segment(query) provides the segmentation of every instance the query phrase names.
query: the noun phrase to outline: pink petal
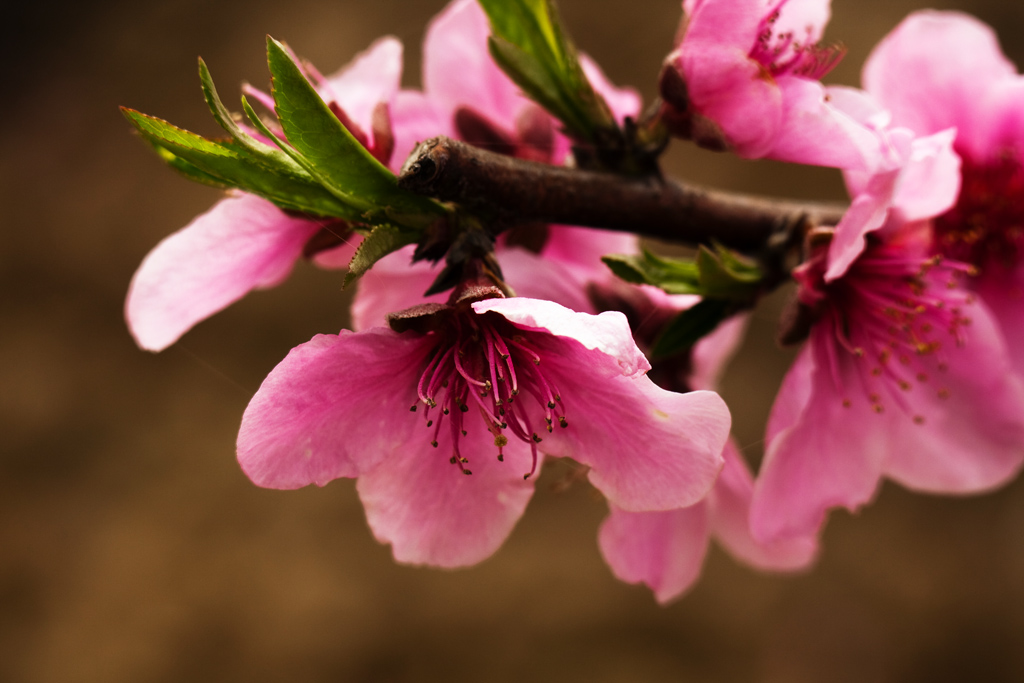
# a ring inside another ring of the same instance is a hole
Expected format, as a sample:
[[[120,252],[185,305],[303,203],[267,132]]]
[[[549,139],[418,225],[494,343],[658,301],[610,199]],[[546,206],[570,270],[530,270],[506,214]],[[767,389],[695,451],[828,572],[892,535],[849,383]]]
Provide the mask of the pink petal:
[[[609,311],[596,316],[572,311],[554,302],[518,297],[504,299],[490,299],[474,303],[473,308],[478,313],[495,311],[517,326],[528,329],[545,331],[555,336],[573,340],[586,349],[598,351],[602,355],[614,359],[617,374],[633,376],[650,370],[650,364],[633,340],[627,320],[621,312]]]
[[[881,154],[881,141],[878,134],[828,102],[825,89],[819,82],[800,77],[784,76],[777,80],[781,93],[782,111],[777,136],[765,156],[777,160],[855,170],[870,170],[878,165]]]
[[[754,488],[753,479],[734,441],[730,439],[723,453],[725,465],[707,501],[713,534],[734,557],[760,569],[775,570],[792,570],[804,568],[815,560],[817,552],[817,542],[814,536],[785,539],[770,543],[759,543],[751,534],[749,521],[751,500]]]
[[[321,96],[328,101],[333,100],[343,109],[347,116],[367,134],[372,134],[372,118],[374,109],[380,102],[388,102],[398,91],[401,79],[403,48],[401,42],[393,37],[388,36],[379,39],[340,70],[326,79],[321,89]]]
[[[964,331],[964,345],[945,344],[941,353],[944,370],[940,368],[939,358],[918,358],[919,362],[931,361],[927,382],[916,384],[901,396],[907,407],[904,415],[897,416],[894,409],[887,429],[889,441],[884,469],[887,475],[909,488],[944,493],[963,493],[983,491],[1002,484],[1016,475],[1024,459],[1024,386],[1013,372],[1004,342],[992,316],[982,304],[966,305],[963,312],[971,321]],[[916,424],[908,417],[923,416],[923,424]]]
[[[901,171],[892,200],[893,209],[898,210],[902,220],[908,222],[932,218],[949,210],[956,202],[961,186],[961,160],[953,150],[953,143],[957,131],[951,129],[926,137],[919,137],[913,141],[910,157]]]
[[[996,35],[988,26],[968,15],[956,12],[921,11],[910,15],[876,47],[866,63],[863,74],[865,88],[892,112],[894,125],[910,127],[918,135],[928,135],[954,126],[965,136],[984,135],[978,125],[985,116],[985,93],[1000,81],[1015,76],[1016,70],[1001,52]]]
[[[513,83],[494,63],[488,52],[487,39],[490,34],[489,23],[483,11],[474,0],[455,0],[430,22],[424,41],[423,74],[424,91],[452,115],[458,107],[468,106],[507,131],[514,131],[516,118],[521,107],[527,102]]]
[[[831,15],[830,0],[783,0],[778,3],[779,15],[772,28],[775,35],[792,32],[795,40],[804,45],[816,43],[820,41]]]
[[[613,254],[633,255],[640,252],[638,236],[627,233],[558,225],[550,225],[548,238],[541,252],[544,259],[561,262],[571,268],[582,281],[607,280],[611,272],[601,260],[602,256]]]
[[[628,583],[644,583],[652,589],[659,603],[665,604],[681,596],[698,578],[708,545],[709,533],[707,506],[702,502],[690,507],[661,512],[627,512],[612,505],[610,514],[602,524],[599,533],[599,544],[603,556],[617,578]]]
[[[312,261],[319,267],[326,269],[347,269],[362,238],[354,233],[348,237],[344,243],[336,247],[317,253],[312,257]]]
[[[863,252],[866,246],[866,235],[880,229],[884,226],[889,214],[890,196],[876,196],[869,194],[863,194],[855,198],[836,227],[828,252],[828,266],[824,280],[829,283],[842,277]]]
[[[755,45],[761,20],[769,13],[767,3],[762,0],[706,0],[691,8],[687,30],[682,45],[691,44],[697,51],[716,46],[731,49],[746,58]]]
[[[256,485],[288,490],[314,483],[321,486],[338,477],[354,477],[383,459],[386,463],[413,438],[413,429],[420,426],[409,408],[417,401],[415,386],[434,341],[428,338],[379,328],[360,333],[343,332],[339,335],[320,335],[294,349],[267,377],[244,413],[238,439],[238,460],[243,470]]]
[[[843,505],[852,511],[872,498],[877,487],[888,442],[887,426],[873,413],[866,400],[854,402],[849,408],[843,405],[844,396],[834,384],[829,369],[828,332],[817,326],[791,370],[797,379],[809,376],[810,388],[786,377],[770,418],[766,451],[751,503],[751,529],[753,537],[761,543],[775,542],[782,539],[812,537],[816,535],[829,508]],[[855,391],[861,389],[856,379],[843,374],[844,385]],[[788,423],[785,427],[771,424],[777,420]]]
[[[505,280],[518,296],[523,297],[549,300],[575,311],[590,313],[597,313],[587,295],[583,282],[568,266],[555,260],[548,260],[532,252],[516,247],[501,249],[497,255]]]
[[[827,98],[830,105],[852,118],[858,123],[876,130],[883,130],[891,124],[891,114],[883,108],[881,104],[865,91],[851,87],[831,85],[825,88]]]
[[[1024,346],[1021,342],[1024,338],[1024,268],[1019,265],[1010,271],[994,265],[988,267],[976,281],[975,289],[998,323],[1005,339],[1009,341],[1008,351],[1014,370],[1024,377]]]
[[[1000,82],[989,90],[985,101],[979,105],[981,122],[972,128],[958,132],[957,150],[979,165],[989,162],[1008,152],[1020,158],[1024,151],[1024,78],[1018,77]]]
[[[153,351],[160,351],[173,343],[195,324],[240,299],[252,289],[275,286],[288,276],[306,241],[318,230],[317,224],[308,220],[290,217],[271,203],[253,195],[239,194],[220,201],[208,212],[199,216],[184,228],[161,241],[146,257],[133,277],[126,303],[126,316],[130,330],[140,347]]]
[[[386,315],[422,303],[444,303],[448,297],[448,292],[427,297],[423,296],[439,273],[441,267],[433,267],[427,262],[410,263],[414,247],[409,246],[385,257],[376,263],[359,281],[357,291],[352,304],[351,315],[353,329],[360,330],[386,325]]]
[[[641,107],[641,99],[639,94],[634,88],[617,88],[605,75],[598,64],[586,54],[580,54],[580,61],[585,76],[594,88],[596,92],[604,98],[617,122],[621,125],[626,117],[637,117]]]
[[[360,476],[357,486],[370,526],[378,540],[392,545],[394,557],[398,562],[446,567],[468,566],[484,560],[496,551],[521,516],[533,492],[532,482],[524,481],[522,474],[530,469],[529,449],[521,442],[513,440],[504,448],[505,462],[497,461],[493,438],[480,423],[475,429],[468,425],[468,435],[460,441],[460,450],[470,460],[465,466],[473,472],[466,476],[449,461],[451,442],[447,430],[442,430],[437,449],[430,447],[428,429],[420,431],[402,447],[393,451],[373,469]]]
[[[571,458],[591,467],[589,480],[616,506],[632,512],[667,510],[695,504],[707,494],[722,464],[721,453],[732,422],[724,402],[714,392],[698,391],[681,394],[661,390],[647,376],[630,378],[612,374],[598,352],[578,350],[561,353],[556,368],[547,367],[563,399],[569,426],[546,435],[540,448],[552,455]]]
[[[734,47],[710,45],[704,47],[687,39],[680,48],[678,64],[686,81],[690,98],[695,110],[718,125],[735,152],[744,158],[759,158],[765,156],[775,143],[783,117],[782,95],[774,79],[755,61],[749,58],[746,52]]]
[[[434,101],[418,91],[402,90],[397,93],[391,101],[390,112],[394,146],[390,167],[396,173],[400,170],[409,155],[418,143],[434,137],[443,135],[451,137],[455,136],[451,114],[440,107]]]

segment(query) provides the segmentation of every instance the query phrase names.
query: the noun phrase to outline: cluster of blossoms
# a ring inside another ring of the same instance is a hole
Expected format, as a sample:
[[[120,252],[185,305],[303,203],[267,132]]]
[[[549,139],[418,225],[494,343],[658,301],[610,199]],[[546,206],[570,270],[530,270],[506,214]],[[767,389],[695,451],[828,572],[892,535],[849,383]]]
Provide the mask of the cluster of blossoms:
[[[759,569],[796,570],[813,563],[827,511],[840,506],[854,510],[873,498],[883,475],[917,491],[965,494],[993,489],[1015,476],[1024,459],[1024,80],[1001,53],[992,31],[967,15],[928,11],[912,15],[880,43],[864,68],[864,89],[822,86],[820,79],[843,57],[841,48],[820,42],[830,13],[829,0],[683,0],[683,27],[659,79],[661,99],[643,114],[637,93],[613,86],[591,60],[580,55],[579,68],[628,150],[672,136],[740,155],[839,168],[852,200],[839,221],[799,221],[797,291],[781,337],[804,346],[779,391],[765,432],[766,455],[755,480],[730,434],[731,418],[714,385],[745,330],[745,311],[779,278],[758,280],[753,297],[723,305],[710,325],[668,354],[656,351],[673,322],[715,300],[716,291],[625,282],[601,261],[609,253],[637,263],[645,258],[635,234],[532,221],[508,222],[495,207],[447,223],[468,226],[434,255],[435,232],[381,256],[357,286],[349,331],[315,337],[293,349],[265,380],[243,416],[237,447],[241,469],[259,486],[289,489],[354,477],[372,532],[403,562],[453,568],[478,563],[496,551],[522,515],[545,457],[572,458],[607,501],[611,512],[598,533],[601,551],[617,577],[649,585],[660,602],[678,597],[695,581],[712,534],[735,556]],[[331,78],[301,64],[322,102],[370,157],[397,174],[419,142],[443,135],[521,162],[614,173],[564,119],[509,71],[492,16],[473,0],[454,0],[426,30],[421,90],[401,90],[402,46],[395,38],[382,38]],[[320,267],[344,269],[371,240],[357,219],[313,215],[243,186],[149,253],[132,281],[126,306],[129,328],[142,349],[162,351],[197,323],[256,289],[278,285],[303,256]],[[288,125],[235,122],[250,143],[293,153]],[[247,86],[246,95],[284,117],[276,81],[274,97]]]

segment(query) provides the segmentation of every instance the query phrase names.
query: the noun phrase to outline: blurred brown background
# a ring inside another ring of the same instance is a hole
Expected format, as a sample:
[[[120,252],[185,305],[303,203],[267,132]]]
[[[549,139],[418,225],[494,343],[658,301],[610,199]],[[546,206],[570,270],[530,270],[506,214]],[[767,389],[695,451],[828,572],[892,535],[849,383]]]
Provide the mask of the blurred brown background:
[[[600,560],[594,536],[606,508],[584,484],[558,494],[551,487],[564,472],[546,471],[525,517],[498,555],[474,569],[452,572],[397,566],[368,533],[351,481],[295,492],[265,491],[252,486],[234,464],[234,434],[249,396],[291,346],[344,325],[347,300],[337,275],[301,265],[284,287],[254,295],[194,330],[173,348],[156,357],[133,347],[120,312],[130,275],[149,248],[217,200],[217,192],[184,181],[165,168],[131,132],[115,107],[126,104],[200,132],[215,133],[200,96],[194,58],[205,57],[226,97],[242,79],[264,84],[263,35],[283,38],[327,73],[386,32],[407,44],[407,84],[418,84],[419,46],[426,20],[443,6],[441,0],[286,1],[23,3],[6,10],[4,96],[0,114],[0,193],[3,209],[0,266],[0,681],[522,681],[1024,681],[1024,481],[989,496],[962,500],[911,495],[890,485],[861,515],[833,514],[817,569],[797,577],[766,576],[745,569],[714,548],[697,589],[667,609],[656,606],[647,590],[618,583]],[[561,0],[572,33],[617,82],[637,84],[647,98],[680,16],[676,0]],[[673,174],[736,189],[803,197],[842,198],[836,172],[739,161],[676,146],[666,161]],[[746,453],[756,463],[766,411],[790,356],[771,345],[773,309],[764,309],[724,385]],[[870,47],[917,5],[911,0],[836,0],[829,38],[846,41],[851,53],[830,80],[854,85]],[[1005,0],[941,1],[942,7],[970,10],[997,27],[1009,57],[1024,64],[1024,4]]]

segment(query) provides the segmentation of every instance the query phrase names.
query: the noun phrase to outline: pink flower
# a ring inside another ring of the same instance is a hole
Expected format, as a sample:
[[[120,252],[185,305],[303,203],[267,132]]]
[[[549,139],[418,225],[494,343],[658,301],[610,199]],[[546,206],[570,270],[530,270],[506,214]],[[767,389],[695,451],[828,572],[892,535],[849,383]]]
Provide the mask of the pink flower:
[[[479,298],[471,292],[454,306],[431,305],[391,319],[402,333],[384,328],[319,336],[295,349],[271,372],[245,412],[238,440],[238,457],[243,470],[258,485],[285,489],[356,476],[370,526],[379,540],[391,544],[397,561],[449,567],[473,564],[491,555],[510,532],[533,491],[528,476],[537,470],[543,454],[572,458],[590,467],[589,481],[619,507],[633,511],[670,509],[692,504],[705,495],[722,464],[720,456],[730,425],[729,413],[716,393],[703,391],[677,395],[657,388],[644,374],[650,366],[632,340],[624,317],[616,312],[594,316],[576,313],[550,302],[518,298]]]
[[[830,105],[819,79],[840,61],[842,50],[819,43],[830,14],[829,0],[685,0],[685,31],[678,47],[668,58],[669,69],[662,79],[662,95],[669,106],[668,121],[700,144],[712,147],[726,147],[747,158],[763,158],[852,169],[868,169],[873,163],[879,146],[873,133]]]
[[[1024,98],[1024,80],[1000,50],[997,38],[990,28],[970,16],[953,12],[923,11],[911,15],[877,46],[866,64],[863,77],[866,90],[891,112],[893,125],[904,126],[923,136],[953,126],[957,131],[954,149],[963,158],[962,187],[957,204],[935,219],[938,253],[973,264],[980,274],[971,285],[995,315],[1008,341],[1016,369],[1024,372],[1024,305]]]
[[[424,92],[403,90],[395,97],[391,115],[403,124],[396,124],[395,154],[404,159],[419,141],[442,133],[508,155],[554,164],[566,163],[570,153],[570,141],[556,128],[557,121],[521,93],[518,87],[492,62],[486,45],[490,31],[487,17],[475,0],[455,0],[430,22],[424,43],[423,66]],[[587,295],[586,286],[612,277],[600,259],[603,254],[638,254],[639,242],[635,235],[574,227],[530,225],[518,227],[498,238],[496,255],[506,281],[519,296],[554,301],[576,311],[597,312]],[[386,314],[424,302],[444,302],[448,293],[422,297],[440,271],[440,267],[425,262],[411,263],[412,247],[384,257],[360,282],[352,310],[353,328],[358,330],[384,324]],[[631,89],[616,89],[592,60],[582,55],[583,68],[597,91],[604,97],[619,121],[640,111],[640,97]]]
[[[830,507],[841,506],[854,510],[872,498],[883,475],[915,490],[940,493],[971,493],[993,488],[1013,477],[1024,460],[1024,386],[1012,372],[1006,346],[989,312],[965,287],[969,265],[930,255],[932,218],[948,209],[956,199],[958,164],[950,149],[952,137],[948,131],[910,142],[904,131],[895,131],[888,137],[900,162],[896,171],[886,170],[867,178],[849,178],[855,199],[827,248],[817,242],[809,261],[796,270],[800,301],[814,318],[807,341],[775,400],[766,435],[766,456],[755,488],[750,519],[755,539],[767,540],[813,535]]]
[[[603,555],[617,577],[629,583],[644,583],[652,589],[658,602],[664,604],[681,596],[697,581],[712,535],[735,557],[755,567],[767,570],[795,570],[807,567],[816,558],[817,544],[815,537],[785,539],[763,544],[752,537],[749,524],[749,509],[754,486],[751,474],[734,441],[730,438],[723,453],[725,464],[708,497],[690,506],[660,512],[627,512],[611,504],[611,512],[600,528],[599,543]],[[711,389],[741,340],[746,316],[736,316],[724,322],[711,334],[699,341],[689,355],[685,376],[677,377],[674,384],[681,382],[689,389]],[[668,318],[660,312],[675,313],[697,303],[698,297],[671,296],[645,287],[632,289],[636,295],[651,296],[646,306],[634,298],[634,310],[644,321],[661,319],[660,327]],[[664,372],[658,372],[662,386],[674,380]],[[669,363],[668,373],[679,364]]]
[[[355,250],[355,239],[342,222],[290,216],[270,202],[256,196],[234,192],[179,231],[164,239],[147,255],[134,276],[128,292],[125,313],[129,328],[139,346],[150,351],[164,350],[197,323],[242,298],[251,290],[275,286],[286,278],[297,260],[306,252],[322,267],[346,267]],[[384,37],[331,78],[321,79],[320,93],[353,132],[375,150],[385,141],[373,138],[374,107],[389,100],[398,89],[401,70],[402,46],[396,39]]]

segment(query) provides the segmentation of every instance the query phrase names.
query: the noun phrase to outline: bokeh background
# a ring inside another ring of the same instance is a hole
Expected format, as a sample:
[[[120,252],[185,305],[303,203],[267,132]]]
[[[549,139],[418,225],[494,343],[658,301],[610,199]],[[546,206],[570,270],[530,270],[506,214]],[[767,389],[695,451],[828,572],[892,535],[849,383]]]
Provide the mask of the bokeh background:
[[[267,372],[297,343],[344,326],[348,301],[338,275],[301,265],[284,287],[250,296],[158,356],[136,350],[122,322],[122,301],[132,272],[149,249],[218,199],[215,190],[190,184],[162,166],[116,111],[123,103],[208,135],[216,132],[200,96],[194,58],[206,58],[225,96],[242,80],[264,85],[263,34],[282,38],[328,73],[380,35],[394,33],[407,45],[406,84],[419,84],[419,45],[427,19],[442,8],[442,0],[254,0],[49,3],[45,1],[7,6],[0,148],[0,681],[489,681],[1024,681],[1024,481],[984,497],[957,499],[917,496],[886,484],[875,503],[857,516],[832,514],[819,564],[808,574],[784,577],[755,574],[713,548],[698,587],[668,608],[658,607],[645,589],[617,583],[600,558],[594,536],[606,507],[584,482],[559,492],[565,468],[546,469],[525,517],[497,555],[476,568],[453,572],[397,566],[369,534],[351,481],[295,492],[260,491],[246,480],[234,462],[234,438],[243,408]],[[635,84],[648,100],[680,15],[676,0],[561,0],[562,13],[578,43],[601,62],[614,81]],[[791,354],[771,343],[781,293],[763,307],[723,386],[746,454],[757,463],[764,419]],[[842,199],[842,185],[836,171],[745,162],[676,145],[665,160],[671,173],[728,188],[796,197]],[[913,0],[836,0],[829,38],[844,40],[850,55],[829,80],[854,85],[869,48],[918,4]],[[1024,63],[1024,4],[1002,0],[940,0],[938,6],[972,11],[997,28],[1009,57]]]

